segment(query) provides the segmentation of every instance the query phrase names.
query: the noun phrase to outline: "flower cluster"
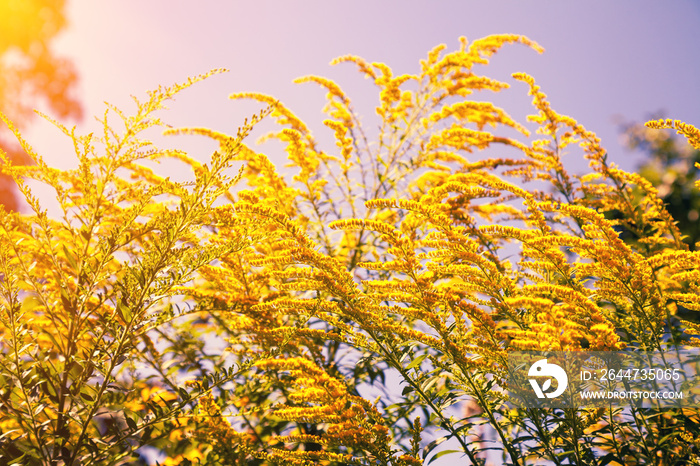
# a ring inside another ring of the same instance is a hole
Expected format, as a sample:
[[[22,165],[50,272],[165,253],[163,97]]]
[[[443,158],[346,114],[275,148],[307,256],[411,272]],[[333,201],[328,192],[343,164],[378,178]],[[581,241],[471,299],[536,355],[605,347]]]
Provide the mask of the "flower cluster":
[[[417,73],[396,76],[388,65],[345,55],[332,63],[352,63],[378,87],[377,135],[359,117],[339,84],[312,75],[296,81],[320,85],[326,93],[324,128],[336,142],[326,153],[303,121],[274,97],[255,93],[233,94],[232,99],[254,99],[268,107],[232,136],[205,128],[165,129],[166,134],[189,134],[213,139],[219,145],[206,164],[181,151],[161,151],[138,135],[162,122],[153,115],[165,101],[194,82],[155,91],[132,118],[113,108],[103,117],[104,137],[80,136],[58,125],[75,143],[80,168],[70,171],[52,170],[20,139],[37,164],[31,167],[2,166],[16,180],[34,212],[30,216],[0,212],[0,352],[0,455],[9,461],[28,456],[38,464],[95,464],[135,460],[140,446],[152,445],[168,457],[167,464],[368,464],[415,466],[438,457],[440,443],[449,439],[471,464],[482,464],[495,450],[507,464],[557,463],[685,464],[700,437],[696,414],[605,410],[513,410],[506,394],[509,351],[665,350],[669,344],[699,344],[700,325],[679,319],[678,310],[700,311],[700,253],[690,250],[652,183],[611,163],[597,136],[572,118],[556,112],[533,78],[521,72],[513,75],[533,96],[534,115],[519,123],[496,105],[473,97],[478,93],[506,91],[510,85],[477,73],[503,44],[520,43],[542,53],[540,46],[523,36],[500,35],[469,42],[462,37],[458,51],[433,48]],[[289,162],[285,170],[244,140],[254,124],[267,115],[281,127],[261,139],[280,141]],[[55,189],[64,218],[51,219],[30,192],[25,177],[45,182]],[[194,183],[178,183],[158,175],[147,162],[168,157],[191,168]],[[650,122],[652,128],[674,128],[698,147],[698,129],[680,122]],[[569,174],[564,154],[578,153],[589,161],[590,174]],[[116,116],[124,132],[110,122]]]

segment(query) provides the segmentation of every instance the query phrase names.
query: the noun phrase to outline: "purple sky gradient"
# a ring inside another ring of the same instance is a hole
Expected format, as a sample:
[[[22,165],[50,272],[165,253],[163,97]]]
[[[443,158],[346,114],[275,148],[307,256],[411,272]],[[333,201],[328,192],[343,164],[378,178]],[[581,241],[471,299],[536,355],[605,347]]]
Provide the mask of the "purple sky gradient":
[[[570,115],[601,137],[613,160],[631,171],[639,160],[621,148],[613,115],[640,122],[653,112],[664,110],[666,115],[700,126],[700,2],[690,0],[670,2],[628,0],[573,2],[536,1],[520,2],[427,1],[345,2],[314,1],[202,2],[195,8],[191,2],[149,1],[92,2],[68,1],[69,29],[58,39],[57,48],[76,62],[81,78],[80,93],[87,115],[102,114],[105,100],[130,111],[129,94],[139,96],[160,84],[169,84],[216,67],[226,67],[232,71],[195,87],[176,101],[164,119],[174,124],[205,126],[233,133],[244,117],[260,107],[226,100],[231,92],[256,91],[272,94],[288,105],[318,132],[329,131],[321,125],[324,92],[311,85],[295,85],[292,79],[309,73],[335,78],[369,119],[378,93],[350,65],[328,66],[331,58],[350,53],[389,64],[397,73],[418,72],[418,61],[435,45],[446,42],[450,51],[457,47],[460,34],[472,40],[493,33],[521,33],[540,43],[547,50],[542,56],[522,46],[505,46],[481,72],[514,84],[503,96],[482,98],[495,101],[521,122],[531,110],[525,85],[510,78],[512,72],[525,71],[534,76],[558,112]],[[60,166],[73,165],[70,146],[47,125],[38,122],[27,135],[47,160]],[[95,122],[88,118],[78,126],[81,131],[99,130]]]

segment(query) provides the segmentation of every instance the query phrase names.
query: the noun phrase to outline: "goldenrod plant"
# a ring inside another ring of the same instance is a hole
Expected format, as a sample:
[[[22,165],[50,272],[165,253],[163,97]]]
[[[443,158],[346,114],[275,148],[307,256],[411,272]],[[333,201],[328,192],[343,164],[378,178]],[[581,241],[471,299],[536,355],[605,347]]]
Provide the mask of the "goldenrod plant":
[[[523,124],[480,96],[505,90],[510,85],[477,73],[501,46],[517,42],[542,53],[542,47],[523,36],[499,35],[462,43],[458,50],[432,49],[416,74],[395,76],[389,66],[346,55],[332,62],[353,64],[379,89],[378,124],[362,121],[338,83],[313,75],[296,80],[318,84],[327,94],[325,124],[337,146],[321,148],[308,125],[274,97],[246,92],[231,97],[260,101],[262,109],[233,136],[205,128],[169,128],[160,118],[166,100],[207,75],[149,93],[132,117],[111,106],[102,117],[103,134],[82,136],[56,123],[74,143],[79,168],[65,171],[52,168],[14,131],[36,165],[14,167],[5,156],[2,170],[14,178],[32,210],[29,214],[2,212],[0,243],[1,332],[0,449],[3,464],[133,464],[155,458],[160,464],[369,465],[413,466],[448,460],[449,464],[666,465],[699,462],[700,418],[694,409],[657,410],[617,407],[582,409],[519,409],[512,406],[507,391],[508,353],[521,350],[560,351],[665,351],[669,344],[697,345],[700,326],[676,319],[677,307],[700,312],[700,255],[690,250],[650,181],[615,167],[593,132],[554,110],[531,76],[513,73],[515,92],[530,91],[535,111]],[[198,155],[156,148],[143,133],[161,127],[168,134],[192,134],[214,139],[220,145],[205,164]],[[263,138],[282,142],[290,163],[281,168],[245,138],[261,118],[272,118],[280,127]],[[192,170],[194,182],[176,182],[157,174],[153,162],[174,158]],[[51,217],[30,190],[30,178],[53,187],[61,213]],[[700,148],[698,129],[680,122],[660,121],[648,126],[675,129]],[[590,173],[570,174],[564,166],[576,155],[589,160]],[[632,241],[619,238],[622,230],[635,233]]]

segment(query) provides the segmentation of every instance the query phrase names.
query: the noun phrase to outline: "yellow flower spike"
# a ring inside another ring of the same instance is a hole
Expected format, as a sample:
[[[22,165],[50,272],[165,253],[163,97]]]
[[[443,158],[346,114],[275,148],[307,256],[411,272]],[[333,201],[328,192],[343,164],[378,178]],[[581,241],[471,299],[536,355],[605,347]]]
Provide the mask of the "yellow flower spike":
[[[377,76],[370,64],[360,57],[352,55],[345,55],[334,59],[329,64],[334,65],[345,62],[351,62],[356,64],[361,72],[365,74],[369,78],[376,80]]]
[[[250,99],[264,103],[270,106],[273,110],[271,116],[281,125],[288,125],[302,134],[307,143],[312,147],[316,144],[311,136],[311,132],[303,121],[296,116],[292,111],[276,99],[266,94],[247,92],[249,93],[234,93],[228,97],[233,100]]]
[[[444,107],[438,112],[434,113],[430,116],[430,121],[435,122],[451,117],[461,121],[475,123],[480,132],[487,124],[495,128],[497,124],[503,124],[512,127],[528,137],[529,133],[526,128],[516,122],[506,113],[501,109],[488,102],[460,102]]]
[[[654,129],[676,129],[677,133],[687,138],[690,145],[694,147],[695,149],[700,150],[700,130],[694,126],[683,122],[679,120],[674,120],[668,119],[664,120],[660,119],[661,120],[653,120],[645,123],[646,127]]]
[[[327,103],[323,110],[337,121],[342,122],[345,126],[350,127],[355,125],[354,117],[352,112],[350,99],[347,97],[338,84],[331,80],[326,78],[315,76],[305,76],[294,80],[295,83],[300,83],[313,82],[325,88],[328,92],[326,96]]]
[[[335,131],[336,144],[341,150],[342,157],[345,162],[347,164],[353,151],[352,138],[346,136],[348,129],[347,125],[331,120],[324,120],[324,124]],[[346,173],[349,168],[350,167],[345,164],[344,169]]]

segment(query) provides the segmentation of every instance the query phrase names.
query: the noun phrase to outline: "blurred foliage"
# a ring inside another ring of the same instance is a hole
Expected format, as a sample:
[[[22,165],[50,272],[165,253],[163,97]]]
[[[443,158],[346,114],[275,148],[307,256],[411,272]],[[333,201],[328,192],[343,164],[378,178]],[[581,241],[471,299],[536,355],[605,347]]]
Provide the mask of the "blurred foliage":
[[[77,79],[77,73],[71,61],[55,54],[50,44],[66,25],[66,19],[64,15],[65,0],[0,0],[0,110],[11,118],[18,127],[25,128],[34,116],[33,109],[42,104],[59,119],[79,118],[82,112],[80,104],[73,95]],[[15,184],[7,176],[0,176],[0,203],[13,210],[18,209]],[[0,147],[9,154],[14,163],[29,163],[30,159],[24,151],[7,137],[8,133],[3,130],[0,134]]]
[[[638,149],[645,153],[646,158],[640,166],[639,173],[650,181],[659,190],[659,196],[665,204],[668,211],[672,215],[691,250],[700,249],[700,224],[700,192],[695,186],[699,171],[696,164],[700,163],[700,151],[687,144],[684,138],[679,138],[671,133],[658,131],[639,124],[629,123],[622,125],[623,135],[627,146],[631,149]]]

